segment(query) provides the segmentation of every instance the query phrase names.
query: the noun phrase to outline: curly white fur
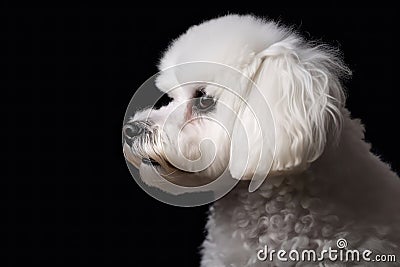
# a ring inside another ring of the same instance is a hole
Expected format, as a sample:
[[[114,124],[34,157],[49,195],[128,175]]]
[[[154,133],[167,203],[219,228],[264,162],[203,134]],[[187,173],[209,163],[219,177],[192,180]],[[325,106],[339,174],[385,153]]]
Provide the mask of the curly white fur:
[[[157,78],[158,89],[169,93],[174,100],[168,105],[157,110],[148,110],[137,112],[130,122],[149,120],[156,137],[143,136],[125,150],[126,157],[139,168],[145,168],[139,159],[148,156],[167,168],[171,166],[171,159],[177,162],[208,155],[209,150],[200,151],[197,145],[207,138],[216,143],[216,158],[212,164],[202,171],[181,173],[178,178],[169,177],[174,183],[186,185],[201,184],[212,179],[228,168],[232,177],[241,180],[237,187],[211,207],[207,228],[208,234],[202,249],[202,266],[228,266],[232,267],[253,266],[291,266],[297,263],[280,261],[264,262],[257,260],[257,251],[265,245],[272,249],[296,250],[313,249],[318,252],[329,247],[335,247],[337,238],[346,238],[351,249],[368,249],[376,253],[397,254],[397,263],[386,263],[379,266],[397,266],[400,260],[400,179],[388,166],[370,152],[370,145],[364,141],[364,129],[359,120],[353,120],[345,107],[345,98],[340,79],[349,75],[349,71],[342,62],[337,52],[325,46],[307,42],[294,32],[273,22],[269,22],[249,16],[231,15],[208,21],[193,27],[172,43],[160,62],[160,70],[193,61],[213,62],[234,68],[253,81],[253,85],[241,80],[229,80],[235,91],[246,103],[240,101],[230,93],[209,85],[205,87],[206,93],[215,97],[218,102],[210,117],[223,123],[234,136],[230,141],[228,134],[200,116],[192,123],[191,99],[198,86],[168,91],[173,87],[186,81],[207,81],[224,84],[227,78],[212,68],[194,68],[189,71],[166,71]],[[268,177],[256,192],[248,193],[248,182],[255,177]],[[357,263],[345,263],[324,261],[325,266],[369,265],[365,262]],[[223,111],[222,103],[236,112],[236,118],[227,116]],[[243,157],[248,152],[243,144],[245,138],[252,149],[248,159]],[[267,100],[272,117],[268,117],[267,107],[260,100],[260,96]],[[273,143],[269,123],[273,123],[275,138]],[[265,119],[257,129],[257,116]],[[306,266],[311,263],[298,262],[296,266]],[[239,130],[239,123],[243,126],[246,131]],[[150,185],[157,186],[154,182],[147,181]]]
[[[249,194],[246,185],[236,189],[211,207],[209,220],[207,224],[208,236],[203,245],[203,253],[202,266],[292,266],[286,262],[276,261],[269,263],[257,261],[256,250],[267,244],[270,249],[290,251],[292,249],[313,249],[318,252],[329,247],[334,247],[337,239],[344,238],[349,242],[349,248],[362,250],[369,249],[378,254],[397,254],[398,259],[400,241],[399,186],[398,178],[389,167],[369,152],[370,146],[363,141],[363,129],[358,120],[352,120],[346,116],[344,123],[339,145],[328,150],[305,171],[294,175],[282,175],[269,178],[258,191]],[[328,261],[325,266],[341,266],[341,263]],[[363,262],[353,265],[366,266],[375,266],[375,264]],[[398,262],[394,264],[379,263],[383,266],[398,266]],[[307,266],[307,263],[298,263],[297,266]],[[354,264],[347,263],[342,266],[351,266]]]

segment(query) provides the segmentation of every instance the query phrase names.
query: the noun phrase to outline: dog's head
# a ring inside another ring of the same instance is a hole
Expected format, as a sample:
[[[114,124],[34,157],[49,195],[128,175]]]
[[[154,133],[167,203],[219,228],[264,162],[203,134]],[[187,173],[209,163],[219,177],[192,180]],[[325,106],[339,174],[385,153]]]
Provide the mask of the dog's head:
[[[287,172],[302,171],[323,152],[328,140],[333,141],[339,135],[345,98],[339,79],[347,71],[334,52],[323,46],[314,46],[307,44],[296,34],[284,27],[249,16],[228,15],[193,27],[175,41],[165,53],[159,64],[160,71],[155,84],[165,94],[154,107],[136,112],[123,128],[125,142],[124,147],[125,157],[144,173],[154,168],[167,180],[182,186],[196,186],[209,183],[227,170],[233,178],[247,180]],[[149,184],[157,185],[145,179]]]

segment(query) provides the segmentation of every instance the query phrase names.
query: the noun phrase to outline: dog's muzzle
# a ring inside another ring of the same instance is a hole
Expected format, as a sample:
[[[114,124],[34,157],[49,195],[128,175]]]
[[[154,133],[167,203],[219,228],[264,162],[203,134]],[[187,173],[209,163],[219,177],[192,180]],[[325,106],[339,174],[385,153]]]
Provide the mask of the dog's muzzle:
[[[130,146],[132,145],[133,140],[144,133],[146,129],[144,123],[133,121],[135,122],[130,122],[124,125],[123,129],[123,133],[124,137],[126,143]]]
[[[136,151],[140,150],[139,155],[141,157],[141,161],[147,165],[159,165],[157,162],[144,153],[143,147],[147,141],[151,140],[150,143],[152,143],[154,133],[151,129],[151,123],[147,121],[133,121],[129,122],[123,126],[123,134],[126,144]]]

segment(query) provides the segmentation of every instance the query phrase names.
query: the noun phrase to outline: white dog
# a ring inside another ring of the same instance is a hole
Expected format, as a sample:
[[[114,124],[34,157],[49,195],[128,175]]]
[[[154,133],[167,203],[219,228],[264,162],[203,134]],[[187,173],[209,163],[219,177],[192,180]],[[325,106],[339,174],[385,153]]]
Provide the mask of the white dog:
[[[319,255],[326,249],[339,247],[338,239],[346,239],[348,249],[371,250],[371,261],[378,254],[397,254],[397,263],[380,263],[380,266],[398,266],[400,259],[400,179],[387,165],[370,152],[370,145],[364,141],[363,127],[359,120],[352,119],[346,108],[341,79],[349,74],[335,50],[313,43],[307,43],[298,35],[288,28],[250,16],[229,15],[194,26],[173,42],[160,61],[159,69],[164,70],[157,78],[157,88],[168,94],[156,108],[139,111],[130,119],[124,128],[125,141],[124,148],[125,157],[138,168],[143,176],[155,167],[165,179],[154,180],[143,178],[146,183],[177,194],[172,188],[168,188],[169,181],[177,185],[193,188],[210,183],[227,171],[233,179],[240,180],[235,188],[212,205],[207,226],[208,235],[203,245],[202,266],[314,266],[323,262],[301,262],[294,253],[288,256],[290,250],[304,251],[311,248]],[[359,261],[350,263],[330,260],[325,257],[324,266],[374,265],[374,262]],[[263,261],[261,256],[266,245],[271,257]],[[271,256],[271,250],[288,252],[278,259],[277,254]],[[253,187],[254,192],[249,192],[248,187],[252,180],[259,181]]]

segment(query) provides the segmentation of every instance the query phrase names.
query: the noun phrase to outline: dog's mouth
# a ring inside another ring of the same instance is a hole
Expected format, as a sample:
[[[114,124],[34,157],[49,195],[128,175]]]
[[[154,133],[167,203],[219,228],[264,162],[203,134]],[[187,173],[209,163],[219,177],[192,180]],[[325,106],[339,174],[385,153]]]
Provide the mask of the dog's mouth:
[[[150,166],[160,166],[160,164],[156,161],[151,158],[142,158],[142,163],[143,163]]]
[[[145,158],[142,158],[141,161],[144,165],[149,166],[156,167],[160,172],[160,170],[165,168],[170,175],[172,172],[176,172],[178,169],[177,169],[170,164],[169,162],[165,162],[166,165],[161,165],[160,163],[153,159],[149,157]],[[183,173],[188,173],[192,174],[192,172],[187,172],[189,171],[179,169],[179,171]]]

